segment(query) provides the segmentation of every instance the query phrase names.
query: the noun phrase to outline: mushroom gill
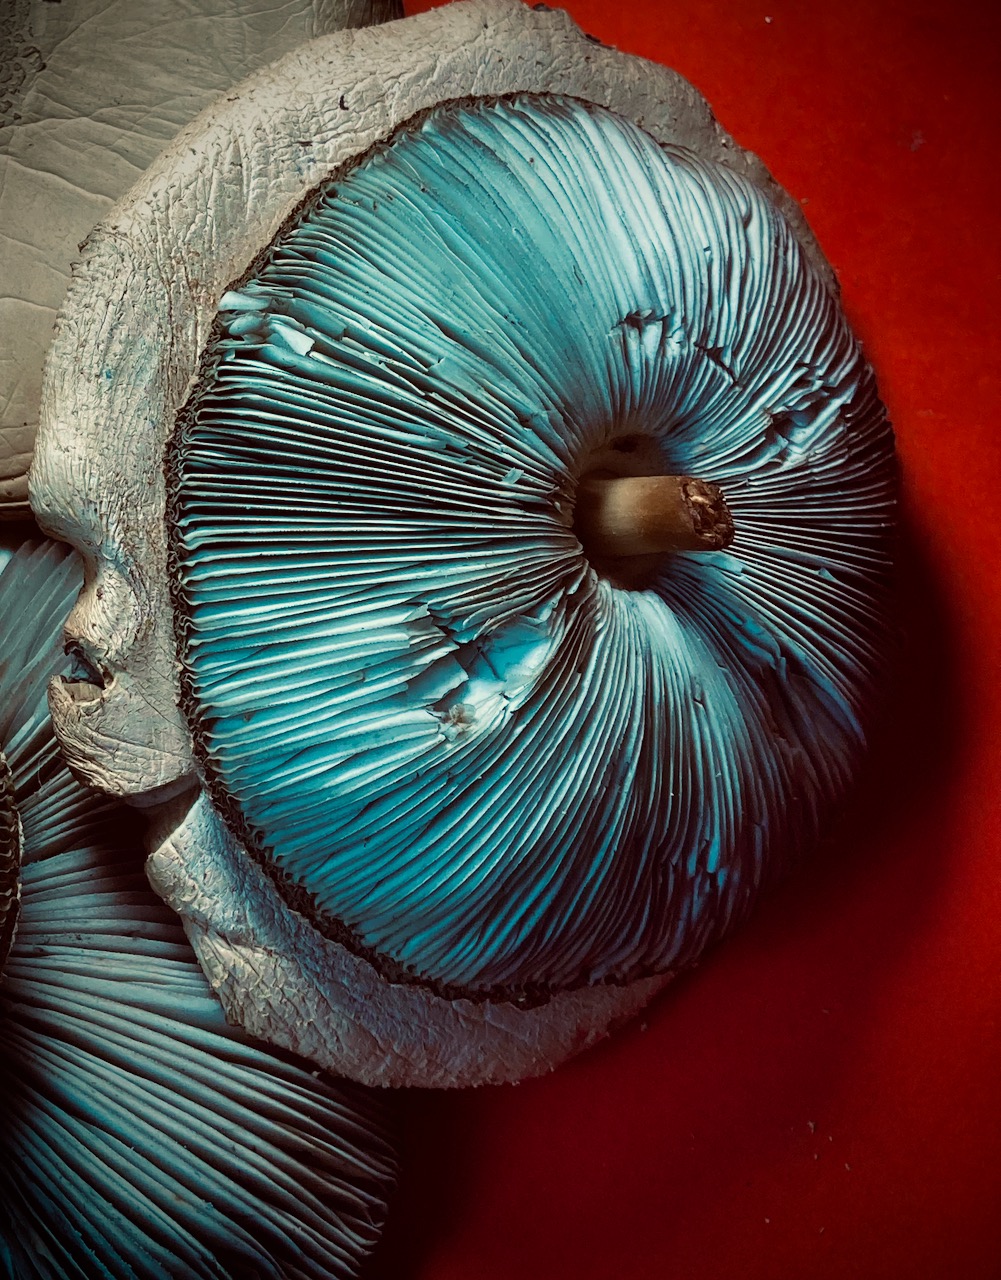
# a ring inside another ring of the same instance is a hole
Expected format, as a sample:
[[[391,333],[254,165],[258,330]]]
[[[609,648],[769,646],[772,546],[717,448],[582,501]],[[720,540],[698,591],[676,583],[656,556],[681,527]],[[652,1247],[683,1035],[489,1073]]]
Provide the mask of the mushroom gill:
[[[613,112],[564,96],[522,95],[451,103],[420,116],[320,187],[223,298],[196,385],[169,446],[169,531],[184,705],[213,797],[240,840],[268,865],[287,899],[397,980],[416,979],[445,994],[518,998],[680,967],[743,915],[769,869],[815,834],[820,816],[843,795],[863,750],[865,722],[880,665],[894,480],[892,437],[868,367],[835,300],[779,211],[754,183],[680,148],[665,146]],[[628,538],[598,546],[584,508],[607,481],[658,476],[718,486],[733,528],[704,551]]]
[[[79,584],[79,562],[54,544],[21,547],[0,575],[0,757],[23,833],[19,920],[0,984],[0,1256],[11,1277],[98,1277],[307,1278],[354,1277],[378,1236],[395,1167],[381,1101],[364,1089],[323,1078],[287,1054],[258,1045],[229,1025],[186,940],[180,921],[147,886],[136,820],[124,809],[77,783],[59,757],[45,705],[45,681],[63,668],[60,628]],[[0,854],[6,852],[14,807],[0,813]]]

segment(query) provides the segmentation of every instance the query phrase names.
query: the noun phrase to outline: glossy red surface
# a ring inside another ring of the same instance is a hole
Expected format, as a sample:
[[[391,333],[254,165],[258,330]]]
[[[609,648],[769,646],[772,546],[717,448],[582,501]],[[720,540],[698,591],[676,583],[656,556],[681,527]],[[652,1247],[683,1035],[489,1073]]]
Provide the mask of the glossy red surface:
[[[1001,1277],[1001,1033],[1001,664],[999,308],[999,25],[996,6],[967,4],[687,0],[662,4],[579,0],[567,6],[580,23],[604,41],[675,67],[702,89],[726,127],[798,198],[842,281],[845,306],[876,368],[898,435],[906,503],[900,606],[910,632],[883,732],[854,810],[820,855],[769,895],[751,923],[666,994],[645,1020],[547,1079],[508,1089],[408,1099],[408,1171],[387,1244],[372,1275],[384,1280],[722,1280],[941,1280]]]

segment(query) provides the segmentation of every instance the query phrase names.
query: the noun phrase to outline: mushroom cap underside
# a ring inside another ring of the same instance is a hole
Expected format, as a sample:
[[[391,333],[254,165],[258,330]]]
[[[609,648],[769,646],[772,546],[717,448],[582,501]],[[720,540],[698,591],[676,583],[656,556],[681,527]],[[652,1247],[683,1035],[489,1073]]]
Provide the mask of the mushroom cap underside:
[[[213,796],[239,839],[270,867],[291,903],[397,980],[420,979],[446,994],[516,998],[682,967],[744,912],[771,864],[811,837],[856,770],[881,657],[894,480],[892,437],[868,366],[837,305],[779,212],[751,182],[652,137],[612,112],[567,97],[530,96],[452,103],[420,118],[319,188],[225,297],[168,454],[171,567],[185,709]],[[617,450],[673,474],[705,476],[724,490],[737,534],[728,551],[668,555],[635,587],[624,587],[582,548],[573,516],[578,486]]]

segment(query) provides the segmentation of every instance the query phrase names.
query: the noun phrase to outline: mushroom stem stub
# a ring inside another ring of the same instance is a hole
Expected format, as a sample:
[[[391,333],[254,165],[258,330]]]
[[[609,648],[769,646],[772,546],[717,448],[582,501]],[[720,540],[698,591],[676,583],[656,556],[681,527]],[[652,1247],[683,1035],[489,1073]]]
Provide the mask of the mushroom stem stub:
[[[673,551],[710,551],[726,548],[734,539],[733,521],[719,486],[688,476],[645,476],[611,477],[585,476],[579,486],[574,522],[575,530],[587,552],[602,558],[648,555]]]

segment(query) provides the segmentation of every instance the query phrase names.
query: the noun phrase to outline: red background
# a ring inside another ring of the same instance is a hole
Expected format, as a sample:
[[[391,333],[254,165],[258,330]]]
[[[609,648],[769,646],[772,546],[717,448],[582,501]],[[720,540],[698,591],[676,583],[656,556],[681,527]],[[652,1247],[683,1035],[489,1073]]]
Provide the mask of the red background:
[[[730,1280],[927,1280],[1001,1277],[1001,1035],[1001,823],[1001,605],[997,489],[999,478],[999,111],[1001,25],[984,4],[673,0],[577,0],[567,6],[581,25],[607,43],[673,66],[699,87],[737,140],[759,154],[803,208],[841,279],[846,309],[874,365],[897,432],[906,494],[900,605],[910,632],[885,726],[853,813],[816,858],[770,894],[751,923],[670,990],[645,1020],[546,1079],[511,1088],[406,1099],[406,1175],[393,1222],[373,1275],[382,1280]]]

